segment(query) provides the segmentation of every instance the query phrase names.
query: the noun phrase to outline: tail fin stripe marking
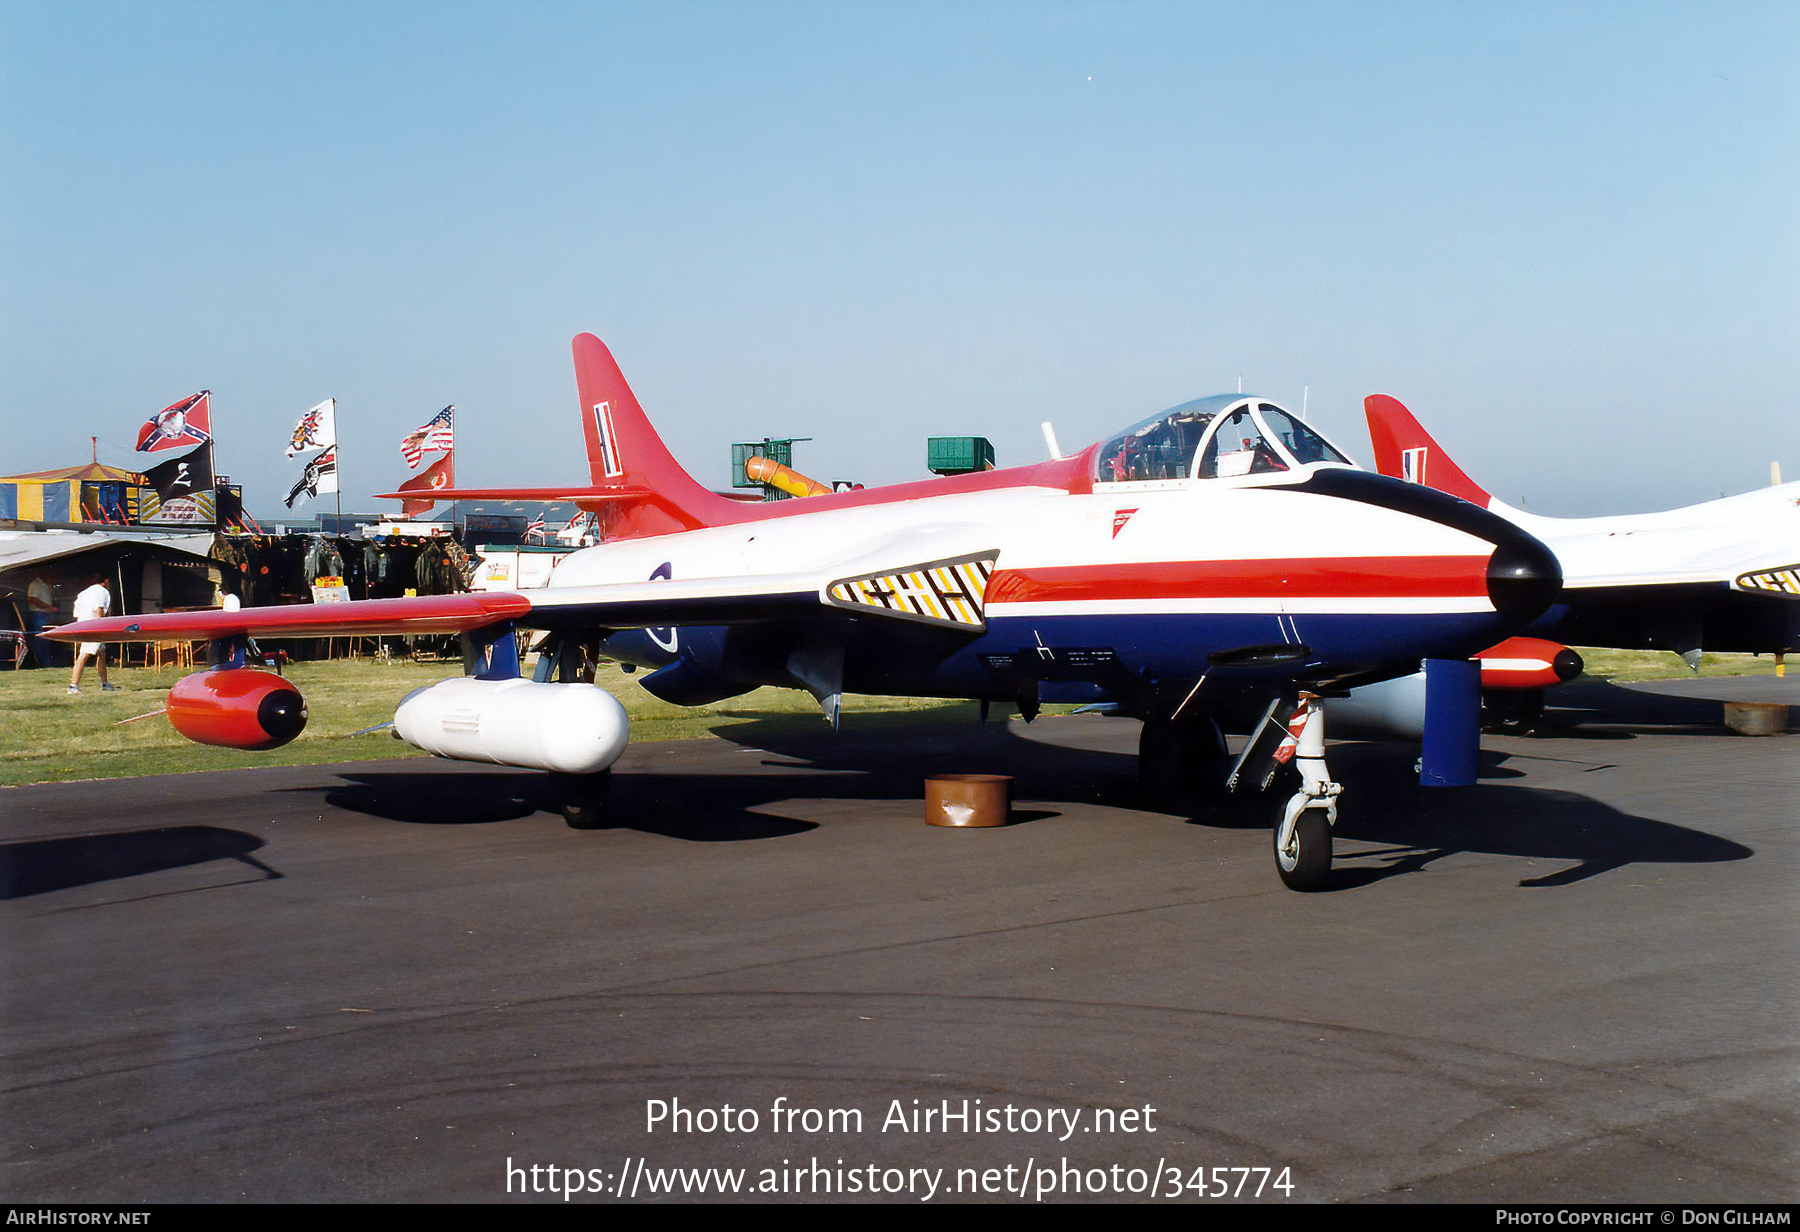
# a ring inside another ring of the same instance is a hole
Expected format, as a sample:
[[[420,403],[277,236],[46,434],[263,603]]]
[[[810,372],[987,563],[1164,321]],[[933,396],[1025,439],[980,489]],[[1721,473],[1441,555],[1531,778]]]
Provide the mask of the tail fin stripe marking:
[[[612,421],[610,401],[602,401],[594,405],[593,412],[604,474],[610,478],[615,478],[623,475],[623,468],[617,454],[616,440]]]
[[[1427,451],[1425,447],[1403,449],[1402,454],[1402,478],[1410,482],[1422,485],[1426,483],[1425,475]]]

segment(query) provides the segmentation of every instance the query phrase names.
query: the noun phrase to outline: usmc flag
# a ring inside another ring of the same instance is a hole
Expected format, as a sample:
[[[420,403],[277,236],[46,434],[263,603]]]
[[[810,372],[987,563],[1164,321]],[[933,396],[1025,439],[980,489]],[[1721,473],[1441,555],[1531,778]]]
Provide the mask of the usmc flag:
[[[450,452],[438,459],[423,472],[400,485],[399,491],[425,494],[437,489],[454,487],[454,453]],[[430,499],[417,500],[405,500],[402,504],[403,516],[410,517],[429,511],[436,502]]]

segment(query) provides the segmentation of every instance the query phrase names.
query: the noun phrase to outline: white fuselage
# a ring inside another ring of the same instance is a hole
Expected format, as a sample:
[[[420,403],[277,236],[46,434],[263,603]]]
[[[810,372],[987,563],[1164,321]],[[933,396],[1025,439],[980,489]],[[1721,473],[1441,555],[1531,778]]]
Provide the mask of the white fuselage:
[[[853,501],[827,495],[788,503],[780,516],[600,545],[574,554],[557,569],[538,608],[567,610],[573,625],[587,597],[629,586],[640,596],[653,578],[725,598],[776,580],[787,593],[818,591],[823,604],[833,581],[973,557],[989,562],[984,617],[966,643],[894,668],[887,641],[903,634],[889,614],[860,609],[846,644],[845,691],[982,697],[1001,689],[988,678],[1026,653],[1050,663],[1106,661],[1113,685],[1095,667],[1082,700],[1144,683],[1197,678],[1213,653],[1286,645],[1304,651],[1317,678],[1365,678],[1414,671],[1421,656],[1466,657],[1513,631],[1489,597],[1487,573],[1495,542],[1425,516],[1358,499],[1299,489],[1314,467],[1274,475],[1095,483],[1090,492],[1026,485],[885,500],[870,492]],[[726,674],[742,656],[706,650],[706,639],[651,630],[659,647]]]
[[[1722,582],[1741,590],[1738,579],[1746,574],[1800,565],[1800,483],[1788,483],[1692,506],[1654,513],[1584,518],[1558,518],[1535,515],[1493,499],[1488,508],[1540,539],[1555,552],[1563,566],[1566,589],[1610,586]]]
[[[997,548],[999,571],[1010,574],[1078,567],[1125,575],[1135,566],[1227,566],[1217,584],[1185,587],[1206,593],[1157,596],[1150,586],[1124,581],[1083,586],[1084,597],[989,598],[989,618],[1092,613],[1209,612],[1310,613],[1492,612],[1478,577],[1494,546],[1463,531],[1373,505],[1287,490],[1288,483],[1250,478],[1097,484],[1090,494],[1047,488],[1013,488],[814,511],[797,509],[789,516],[601,545],[574,553],[557,568],[549,584],[553,588],[644,582],[668,565],[663,577],[733,579],[818,572],[839,575]],[[1460,595],[1398,595],[1317,584],[1316,573],[1332,563],[1418,557],[1466,562],[1471,585]]]

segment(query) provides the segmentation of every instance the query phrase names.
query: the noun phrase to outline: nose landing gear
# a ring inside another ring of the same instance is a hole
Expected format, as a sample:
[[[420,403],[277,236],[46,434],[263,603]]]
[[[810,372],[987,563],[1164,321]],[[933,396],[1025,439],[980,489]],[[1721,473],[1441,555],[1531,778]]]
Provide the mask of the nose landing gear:
[[[1287,723],[1287,734],[1273,756],[1277,762],[1290,759],[1300,779],[1295,791],[1279,799],[1273,827],[1273,849],[1277,871],[1285,886],[1307,892],[1323,888],[1330,875],[1333,856],[1333,831],[1343,786],[1331,779],[1325,760],[1324,744],[1325,736],[1324,709],[1318,697],[1303,692],[1297,709]]]

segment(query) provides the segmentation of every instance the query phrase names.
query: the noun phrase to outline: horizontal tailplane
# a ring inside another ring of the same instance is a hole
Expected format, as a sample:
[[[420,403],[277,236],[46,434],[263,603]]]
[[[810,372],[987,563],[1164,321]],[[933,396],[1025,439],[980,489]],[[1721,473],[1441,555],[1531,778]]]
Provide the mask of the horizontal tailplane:
[[[441,487],[431,490],[432,501],[481,500],[569,502],[600,516],[602,537],[609,539],[646,537],[744,520],[744,505],[704,488],[679,465],[648,420],[608,349],[596,336],[583,333],[572,341],[583,429],[590,470],[590,484],[549,487]],[[378,494],[383,499],[417,499],[420,493],[404,491]]]

